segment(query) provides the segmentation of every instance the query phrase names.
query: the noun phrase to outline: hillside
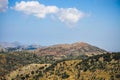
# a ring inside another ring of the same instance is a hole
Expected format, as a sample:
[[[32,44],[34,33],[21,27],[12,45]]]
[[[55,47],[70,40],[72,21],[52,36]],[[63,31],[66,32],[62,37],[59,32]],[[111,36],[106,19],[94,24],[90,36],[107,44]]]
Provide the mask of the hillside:
[[[39,75],[36,73],[39,73],[39,69],[45,69],[49,66],[51,65],[49,64],[30,64],[28,65],[27,65],[17,69],[17,70],[12,71],[7,75],[5,76],[7,80],[13,80],[13,79],[17,80],[21,80],[22,78],[22,80],[26,78],[29,78],[29,80],[34,78],[34,76]]]
[[[120,80],[120,53],[116,53],[112,54],[108,53],[109,54],[103,54],[90,57],[86,59],[80,60],[74,60],[62,61],[58,63],[52,65],[43,72],[43,76],[39,76],[38,80]]]
[[[71,58],[69,59],[73,58],[71,59],[75,58],[74,59],[82,55],[86,55],[89,56],[101,54],[108,52],[104,50],[97,47],[91,45],[87,43],[81,42],[76,42],[78,43],[68,44],[60,44],[47,47],[43,48],[41,48],[37,50],[36,51],[37,54],[42,56],[49,55],[47,56],[51,55],[49,56],[54,56],[55,59],[60,60],[58,59]]]
[[[17,70],[19,72],[17,72],[19,76],[13,77],[15,78],[11,77],[12,79],[13,80],[22,80],[20,79],[25,80],[120,80],[120,53],[106,53],[108,54],[103,54],[97,55],[90,57],[89,57],[85,59],[69,60],[64,60],[58,61],[50,65],[49,65],[42,67],[36,67],[36,69],[32,69],[32,67],[28,74],[28,71],[24,70],[22,74],[22,76],[20,76],[20,72],[21,71]],[[31,64],[27,66],[33,65],[34,64]],[[31,70],[35,70],[33,71],[31,72]],[[32,72],[33,72],[35,73],[32,74]],[[9,74],[10,75],[13,73]]]
[[[14,70],[15,70],[29,64],[35,63],[38,64],[45,62],[41,60],[43,59],[41,57],[36,55],[32,53],[28,53],[28,52],[23,51],[21,52],[14,52],[0,53],[0,78]]]

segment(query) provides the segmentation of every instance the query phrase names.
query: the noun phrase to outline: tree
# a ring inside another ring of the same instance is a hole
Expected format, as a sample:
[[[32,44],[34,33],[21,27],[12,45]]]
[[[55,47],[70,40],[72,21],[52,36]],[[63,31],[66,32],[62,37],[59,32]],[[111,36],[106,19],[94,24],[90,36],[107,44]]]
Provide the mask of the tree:
[[[114,77],[119,78],[120,78],[120,74],[118,74]]]
[[[25,77],[21,77],[21,80],[25,80]]]
[[[65,79],[69,77],[69,76],[65,71],[62,75],[62,78]]]
[[[29,78],[29,74],[25,74],[27,75],[24,77]]]
[[[34,71],[31,71],[32,76],[34,73]]]
[[[110,80],[114,80],[114,76],[110,76]]]

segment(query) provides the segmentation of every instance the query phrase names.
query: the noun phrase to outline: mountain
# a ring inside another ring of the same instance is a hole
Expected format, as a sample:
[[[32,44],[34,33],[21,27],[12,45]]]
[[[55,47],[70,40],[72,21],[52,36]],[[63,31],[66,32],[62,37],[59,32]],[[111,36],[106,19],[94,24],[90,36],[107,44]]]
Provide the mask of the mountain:
[[[110,53],[104,50],[97,47],[91,45],[87,43],[81,42],[76,42],[78,43],[68,44],[59,44],[46,47],[40,47],[37,45],[23,45],[19,47],[21,48],[25,48],[20,51],[16,51],[0,52],[0,80],[120,80],[120,53]],[[34,48],[38,48],[33,51],[30,50]],[[1,49],[1,45],[0,47]]]
[[[21,45],[19,42],[15,41],[16,42],[10,42],[12,43],[6,42],[0,42],[0,45],[2,48],[6,48],[11,47],[12,48],[17,47]]]
[[[43,47],[43,46],[38,45],[36,44],[28,45],[24,45],[16,41],[17,42],[10,42],[12,43],[8,42],[0,42],[0,51],[5,51],[3,52],[12,51],[16,51],[29,50],[35,50],[35,49]]]
[[[45,56],[46,55],[50,55],[55,57],[56,59],[60,58],[73,57],[71,58],[75,57],[74,58],[78,57],[82,55],[87,55],[88,56],[102,54],[106,53],[107,51],[104,50],[97,47],[91,45],[87,43],[81,42],[76,42],[78,43],[68,44],[60,44],[47,47],[43,48],[40,48],[36,50],[36,53],[39,55]]]

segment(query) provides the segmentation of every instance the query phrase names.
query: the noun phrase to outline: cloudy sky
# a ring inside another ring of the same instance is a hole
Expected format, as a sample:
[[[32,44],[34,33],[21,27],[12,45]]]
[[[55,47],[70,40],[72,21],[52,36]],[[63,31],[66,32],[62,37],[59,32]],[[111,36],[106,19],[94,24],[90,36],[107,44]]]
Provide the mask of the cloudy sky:
[[[0,0],[0,42],[9,42],[18,41],[24,44],[30,44],[34,43],[39,44],[44,46],[49,45],[65,43],[84,42],[94,45],[107,50],[110,51],[120,51],[120,0]]]

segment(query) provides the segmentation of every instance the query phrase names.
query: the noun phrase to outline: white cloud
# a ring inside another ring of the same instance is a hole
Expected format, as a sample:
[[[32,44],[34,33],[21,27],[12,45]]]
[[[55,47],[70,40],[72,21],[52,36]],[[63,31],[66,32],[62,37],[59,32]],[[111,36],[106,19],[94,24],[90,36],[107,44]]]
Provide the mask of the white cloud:
[[[80,11],[75,8],[69,8],[65,9],[61,8],[58,14],[59,16],[58,15],[59,20],[68,24],[71,23],[76,23],[77,22],[84,17],[84,13]]]
[[[34,1],[28,1],[30,2],[21,1],[20,3],[16,3],[16,6],[14,8],[15,10],[24,12],[26,14],[33,14],[33,15],[38,17],[41,18],[45,18],[47,14],[52,14],[57,12],[58,8],[55,6],[46,6],[42,4],[38,3],[40,2]]]
[[[24,12],[24,13],[29,15],[33,15],[39,18],[45,18],[47,14],[48,15],[53,15],[62,22],[69,24],[70,23],[76,23],[77,22],[84,17],[85,14],[81,11],[75,8],[64,8],[66,9],[62,8],[58,8],[57,6],[46,6],[43,4],[41,4],[37,1],[32,1],[24,2],[26,1],[21,1],[19,4],[18,1],[14,7],[12,7],[14,10]]]
[[[5,12],[8,7],[8,0],[0,0],[0,12]]]

